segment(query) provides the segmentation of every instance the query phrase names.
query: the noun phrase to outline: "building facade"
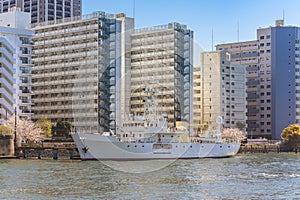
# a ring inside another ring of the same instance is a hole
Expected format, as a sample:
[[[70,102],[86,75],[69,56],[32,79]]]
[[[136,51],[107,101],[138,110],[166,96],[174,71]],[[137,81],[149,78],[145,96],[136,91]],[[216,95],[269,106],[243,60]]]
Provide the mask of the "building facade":
[[[0,35],[0,76],[1,74],[0,83],[0,116],[0,124],[5,124],[6,120],[14,114],[14,101],[15,103],[14,96],[15,91],[14,88],[14,77],[13,79],[14,71],[14,64],[15,60],[14,55],[15,50],[8,40],[4,37]],[[0,29],[1,31],[1,26]]]
[[[32,38],[34,34],[33,30],[29,30],[30,18],[29,13],[22,12],[18,9],[14,8],[8,12],[0,14],[0,35],[6,39],[11,45],[14,49],[14,61],[13,65],[14,69],[13,79],[10,80],[14,82],[14,107],[16,108],[17,114],[20,117],[28,118],[30,119],[32,115],[32,87],[31,70],[33,65],[32,60],[32,45],[33,47]]]
[[[270,33],[270,48],[265,51],[266,56],[271,55],[271,59],[265,61],[265,63],[261,62],[261,67],[267,72],[267,76],[264,81],[265,88],[269,89],[264,95],[268,97],[265,100],[266,106],[261,107],[270,112],[271,118],[266,121],[269,122],[272,135],[272,139],[281,139],[281,133],[288,125],[295,123],[300,124],[300,55],[300,27],[284,26],[282,22],[276,25],[278,26],[270,28],[264,32],[259,30],[259,36],[268,39],[268,34]],[[264,46],[268,45],[268,40],[266,41],[260,41],[260,45]],[[272,79],[269,82],[268,78]]]
[[[247,132],[250,138],[253,137],[266,137],[269,135],[263,135],[261,132],[260,123],[261,119],[260,112],[260,105],[261,105],[259,96],[260,90],[260,79],[259,74],[260,76],[259,63],[258,65],[259,59],[259,49],[257,39],[252,41],[240,42],[235,43],[221,44],[216,46],[216,50],[228,50],[231,54],[231,64],[239,64],[245,66],[246,71],[246,75],[247,83],[246,81],[247,88],[246,93],[247,91]]]
[[[33,28],[36,33],[33,39],[34,43],[34,65],[33,70],[34,110],[34,119],[39,119],[42,117],[46,117],[54,122],[61,121],[68,121],[72,122],[77,131],[86,132],[102,132],[112,130],[114,131],[116,127],[116,116],[120,115],[116,108],[121,105],[115,101],[120,93],[116,88],[117,80],[121,77],[122,53],[120,44],[122,24],[122,20],[118,20],[116,15],[109,14],[102,12],[95,12],[79,19],[75,18],[71,18],[69,22],[58,21],[54,23],[33,24]],[[125,17],[121,14],[120,18]]]
[[[22,9],[20,10],[22,11],[31,13],[31,23],[36,23],[55,20],[59,19],[72,17],[77,16],[81,16],[82,12],[82,0],[0,0],[0,13],[7,12],[8,12],[9,8],[17,7]]]
[[[281,139],[280,134],[284,128],[293,123],[300,123],[300,114],[299,96],[299,75],[300,54],[299,41],[299,27],[284,26],[284,20],[276,20],[276,26],[257,29],[257,40],[253,41],[237,43],[217,45],[217,49],[225,49],[234,54],[237,52],[247,62],[241,64],[246,64],[247,74],[247,84],[248,122],[248,137],[264,137],[272,139]],[[249,45],[249,51],[245,53],[239,49],[243,47],[245,43],[251,44],[251,51]]]
[[[200,135],[201,133],[202,114],[201,109],[202,98],[201,93],[202,90],[201,85],[202,87],[201,71],[200,66],[194,66],[193,71],[193,135]]]
[[[221,126],[224,128],[235,128],[237,123],[241,123],[246,124],[246,75],[246,71],[244,65],[232,64],[231,61],[231,57],[229,52],[225,51],[217,51],[213,52],[205,52],[201,54],[201,69],[200,67],[201,75],[200,74],[201,82],[201,108],[201,125],[208,125],[208,130],[218,130],[220,123],[216,120],[220,117],[222,117],[222,122]]]
[[[136,29],[131,36],[131,96],[130,103],[131,113],[142,114],[147,111],[144,107],[144,101],[150,100],[146,91],[152,90],[156,90],[157,107],[158,113],[162,115],[166,115],[170,127],[176,127],[176,121],[186,121],[189,125],[193,123],[192,115],[193,103],[193,67],[192,63],[193,57],[193,31],[189,30],[186,26],[176,23],[170,23],[166,25],[140,29]]]

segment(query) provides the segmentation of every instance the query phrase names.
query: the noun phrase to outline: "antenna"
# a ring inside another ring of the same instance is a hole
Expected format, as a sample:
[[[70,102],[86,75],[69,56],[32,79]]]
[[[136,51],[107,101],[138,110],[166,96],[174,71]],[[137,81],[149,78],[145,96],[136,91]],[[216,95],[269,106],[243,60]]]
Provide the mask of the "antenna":
[[[237,22],[237,42],[239,42],[239,22]]]
[[[212,31],[212,52],[214,49],[213,50],[214,45],[214,37],[213,28]]]
[[[283,8],[283,18],[282,18],[284,22],[285,18],[285,12]]]
[[[133,0],[133,18],[135,18],[135,0]]]

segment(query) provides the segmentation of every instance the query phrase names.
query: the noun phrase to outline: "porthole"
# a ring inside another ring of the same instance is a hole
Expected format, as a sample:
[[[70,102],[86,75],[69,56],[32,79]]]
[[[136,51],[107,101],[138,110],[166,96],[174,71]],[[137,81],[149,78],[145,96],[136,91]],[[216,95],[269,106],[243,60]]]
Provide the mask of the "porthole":
[[[135,149],[137,146],[138,145],[135,145]]]
[[[222,148],[222,146],[219,147]]]
[[[141,146],[144,147],[144,145]]]
[[[126,147],[131,147],[129,145]]]
[[[230,146],[227,147],[230,148]]]
[[[192,145],[189,147],[192,148]]]

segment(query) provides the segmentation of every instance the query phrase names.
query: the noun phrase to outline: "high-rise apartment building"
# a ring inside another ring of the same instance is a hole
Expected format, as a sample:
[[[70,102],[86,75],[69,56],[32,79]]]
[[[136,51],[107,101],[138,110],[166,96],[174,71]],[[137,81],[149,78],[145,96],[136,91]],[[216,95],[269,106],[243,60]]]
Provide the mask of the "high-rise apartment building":
[[[277,20],[275,27],[261,28],[257,30],[257,40],[248,43],[252,43],[252,50],[248,53],[252,52],[255,54],[243,55],[243,51],[237,50],[236,52],[233,44],[226,44],[218,45],[216,49],[226,49],[232,53],[239,52],[247,59],[254,62],[247,64],[247,88],[248,114],[248,137],[265,137],[275,139],[280,139],[280,134],[284,128],[293,123],[300,123],[300,108],[299,96],[300,90],[296,87],[300,85],[299,74],[300,62],[299,27],[285,26],[283,20]],[[236,43],[236,46],[243,46],[243,43]]]
[[[8,12],[0,14],[0,36],[6,39],[14,49],[13,53],[14,59],[13,68],[14,66],[14,72],[13,79],[9,79],[14,82],[14,107],[16,108],[18,117],[22,117],[31,118],[32,114],[32,90],[31,73],[31,69],[33,65],[32,60],[32,45],[33,47],[32,38],[34,34],[33,30],[29,30],[30,18],[30,13],[20,12],[20,9],[12,8]]]
[[[82,0],[0,0],[0,13],[7,12],[8,12],[9,8],[16,7],[21,8],[21,11],[27,12],[31,13],[31,23],[36,23],[50,21],[59,19],[72,17],[77,16],[81,16],[82,12]]]
[[[214,52],[205,52],[201,54],[201,76],[200,74],[201,82],[201,104],[201,125],[208,125],[209,130],[218,130],[219,126],[217,122],[218,116],[222,117],[222,127],[227,128],[235,128],[238,122],[246,124],[246,71],[244,65],[232,64],[231,61],[231,57],[229,52],[225,51],[216,51]]]
[[[283,24],[283,20],[278,20],[275,27],[271,27],[263,29],[258,29],[257,33],[259,41],[260,55],[260,75],[261,87],[260,96],[265,97],[261,99],[261,111],[262,119],[261,124],[262,130],[269,132],[270,131],[272,135],[272,139],[281,139],[280,135],[284,128],[293,123],[300,123],[300,92],[299,88],[300,84],[300,27],[284,26]]]
[[[259,115],[260,108],[260,104],[259,93],[260,89],[259,70],[259,64],[258,66],[259,59],[259,55],[258,44],[256,40],[251,41],[233,43],[221,44],[216,46],[216,50],[228,50],[231,54],[231,64],[239,64],[245,66],[246,70],[246,75],[247,83],[246,81],[247,89],[247,130],[249,137],[266,137],[269,135],[264,135],[261,133],[260,122],[260,113]]]
[[[166,25],[139,29],[135,30],[131,37],[132,42],[131,49],[131,113],[142,114],[145,110],[143,101],[147,101],[147,94],[144,90],[156,90],[156,97],[158,102],[157,109],[160,114],[165,114],[170,127],[176,127],[176,121],[186,121],[189,125],[193,123],[192,117],[193,101],[192,97],[193,91],[193,68],[192,64],[193,56],[193,31],[189,30],[186,26],[178,23],[170,23]]]
[[[98,12],[79,18],[71,18],[67,21],[59,21],[48,23],[33,24],[32,26],[36,33],[34,39],[34,56],[33,79],[34,101],[34,119],[39,119],[44,116],[53,121],[71,121],[77,131],[92,132],[115,131],[130,114],[144,114],[144,101],[146,96],[144,92],[146,88],[157,90],[158,108],[159,114],[164,114],[168,116],[168,121],[172,126],[176,126],[176,121],[185,121],[191,124],[192,120],[192,88],[193,72],[192,68],[193,34],[186,26],[174,23],[163,26],[134,30],[134,20],[122,14],[113,15],[102,12]]]
[[[118,16],[101,12],[96,12],[78,18],[72,18],[67,22],[58,21],[49,25],[45,23],[39,24],[34,24],[33,27],[36,33],[33,39],[34,43],[34,61],[33,74],[34,104],[34,119],[39,119],[44,116],[55,122],[60,121],[71,121],[76,129],[83,132],[100,132],[112,130],[116,128],[117,118],[120,114],[119,108],[121,104],[119,101],[121,93],[116,86],[118,81],[123,77],[122,66],[125,67],[123,63],[127,59],[122,57],[126,55],[122,52],[121,40],[124,35],[121,33],[122,25],[126,22],[128,26],[133,25],[133,19],[125,19],[125,15],[122,14]],[[124,50],[129,47],[123,46]]]

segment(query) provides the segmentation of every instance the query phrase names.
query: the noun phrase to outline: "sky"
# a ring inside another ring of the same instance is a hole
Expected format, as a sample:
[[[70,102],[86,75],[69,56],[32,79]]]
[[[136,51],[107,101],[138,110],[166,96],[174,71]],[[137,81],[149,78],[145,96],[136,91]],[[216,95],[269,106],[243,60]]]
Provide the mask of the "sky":
[[[243,41],[256,40],[256,28],[274,26],[276,19],[285,19],[285,25],[293,25],[300,26],[300,0],[83,0],[83,14],[88,14],[97,11],[103,11],[114,14],[120,13],[124,13],[129,17],[135,17],[135,27],[140,28],[166,24],[172,22],[178,22],[187,25],[189,29],[194,30],[194,41],[205,51],[211,51],[213,45],[232,42]]]

